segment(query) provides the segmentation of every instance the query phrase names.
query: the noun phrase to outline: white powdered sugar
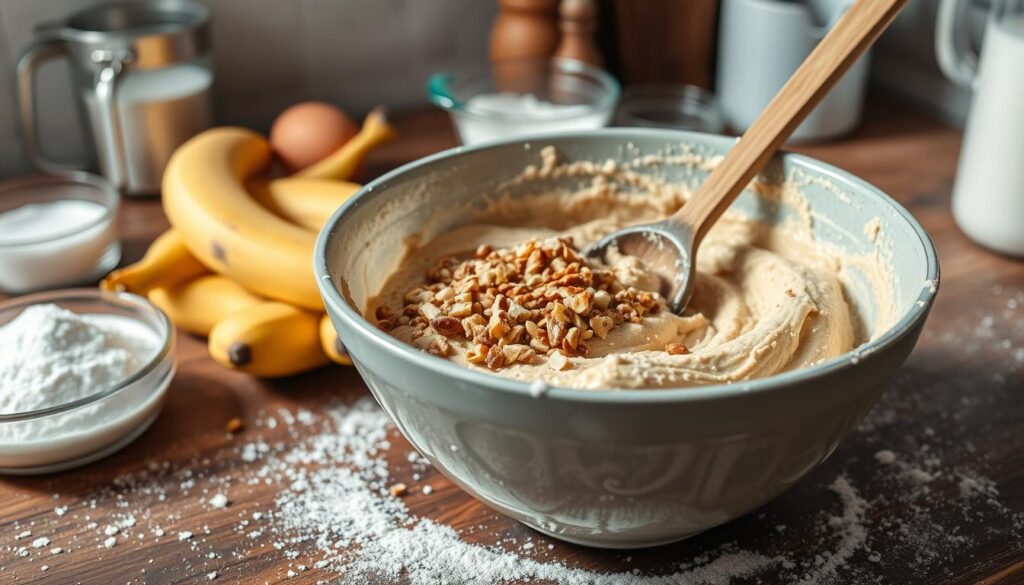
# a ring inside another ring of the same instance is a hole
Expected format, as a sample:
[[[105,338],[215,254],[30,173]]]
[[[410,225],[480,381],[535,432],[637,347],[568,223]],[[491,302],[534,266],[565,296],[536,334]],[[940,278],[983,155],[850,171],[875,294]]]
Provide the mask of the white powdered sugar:
[[[20,315],[0,329],[0,413],[6,414],[26,412],[79,400],[114,385],[138,370],[155,350],[155,337],[143,327],[126,318],[108,315],[80,315],[51,304],[29,306]]]
[[[755,532],[739,541],[708,545],[695,538],[694,551],[661,565],[652,573],[644,564],[616,572],[594,571],[552,553],[561,544],[528,531],[476,544],[467,538],[485,526],[455,528],[414,513],[407,504],[408,498],[426,496],[431,483],[424,482],[396,498],[389,489],[398,483],[430,474],[429,464],[415,452],[401,454],[398,471],[389,468],[387,455],[395,436],[389,417],[369,398],[323,407],[321,414],[298,417],[283,409],[275,410],[276,432],[292,438],[287,442],[259,434],[219,455],[240,462],[231,473],[204,475],[185,465],[151,463],[148,468],[116,478],[114,485],[67,509],[62,518],[49,513],[53,530],[76,521],[95,533],[95,540],[75,544],[116,551],[153,542],[177,541],[191,553],[185,569],[198,579],[232,580],[238,573],[221,559],[243,559],[272,545],[279,557],[279,578],[285,579],[315,572],[317,583],[403,582],[410,585],[539,582],[567,585],[724,585],[744,578],[818,585],[873,580],[863,567],[887,562],[894,553],[888,547],[875,549],[872,541],[897,535],[899,546],[913,547],[921,561],[935,558],[945,547],[937,525],[924,524],[924,509],[877,521],[872,503],[844,472],[824,487],[834,496],[814,505],[803,519],[790,518],[783,526],[768,512],[744,519]],[[915,482],[907,470],[919,469],[936,475],[935,482],[954,480],[963,502],[981,502],[1005,512],[992,481],[966,471],[935,474],[936,456],[894,452],[893,463],[871,462],[882,473],[883,484],[929,487]],[[229,490],[240,509],[235,516],[233,551],[222,548],[223,533],[207,542],[214,529],[203,523],[209,510],[226,501]],[[39,553],[24,545],[33,534],[27,529],[14,534],[21,539],[6,550],[16,557],[53,558],[40,538]],[[259,510],[245,509],[252,499],[251,489],[263,492],[269,487],[277,494],[272,506]],[[99,500],[129,504],[120,514],[105,519],[90,515]],[[807,550],[786,543],[809,540],[816,543]],[[877,498],[885,506],[893,491],[878,494]],[[253,425],[267,429],[266,416]]]
[[[779,553],[766,554],[745,550],[723,550],[714,558],[702,558],[679,563],[674,571],[652,577],[638,572],[602,573],[570,567],[557,561],[542,562],[502,548],[468,543],[451,527],[411,514],[400,498],[392,497],[387,490],[389,470],[380,453],[388,448],[389,418],[371,401],[363,398],[351,407],[332,408],[330,428],[284,453],[267,455],[257,476],[275,478],[286,487],[279,495],[273,517],[282,539],[275,545],[287,551],[310,543],[320,552],[315,567],[335,571],[353,582],[377,579],[392,580],[402,577],[412,585],[439,583],[499,583],[525,581],[547,581],[569,585],[727,584],[733,579],[773,568],[783,572],[797,565]],[[836,541],[836,550],[822,553],[828,561],[806,573],[806,583],[820,583],[834,575],[840,566],[863,545],[867,534],[862,524],[867,505],[845,478],[838,478],[831,487],[842,503],[842,514],[828,519],[826,525]],[[533,549],[529,542],[523,552]]]

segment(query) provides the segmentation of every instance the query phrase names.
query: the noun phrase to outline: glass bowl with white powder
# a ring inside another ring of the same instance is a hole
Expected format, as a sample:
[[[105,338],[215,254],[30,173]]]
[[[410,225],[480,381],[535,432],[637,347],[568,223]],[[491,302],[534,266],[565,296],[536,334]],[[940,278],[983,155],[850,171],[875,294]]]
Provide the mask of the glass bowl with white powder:
[[[126,293],[112,293],[91,289],[71,289],[31,295],[0,303],[0,473],[13,474],[48,473],[89,463],[115,452],[142,434],[159,415],[166,392],[175,372],[174,329],[165,314],[142,297]]]
[[[85,172],[76,172],[60,176],[35,176],[18,178],[0,182],[0,290],[16,294],[94,282],[117,265],[121,254],[116,221],[120,198],[113,186],[101,178]]]
[[[565,59],[511,59],[492,63],[488,68],[434,74],[428,82],[428,93],[432,102],[449,113],[462,143],[468,145],[516,136],[547,132],[598,129],[609,123],[619,97],[620,87],[615,78],[605,71],[578,61]]]

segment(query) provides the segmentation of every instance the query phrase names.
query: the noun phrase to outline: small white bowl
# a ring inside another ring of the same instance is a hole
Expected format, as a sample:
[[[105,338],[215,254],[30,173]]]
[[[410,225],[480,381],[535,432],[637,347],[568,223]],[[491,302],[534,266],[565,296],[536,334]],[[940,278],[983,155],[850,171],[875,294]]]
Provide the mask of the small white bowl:
[[[28,412],[0,414],[0,473],[22,475],[47,473],[84,465],[116,452],[142,434],[159,415],[167,388],[176,371],[174,354],[175,330],[165,314],[142,297],[127,293],[113,293],[90,289],[72,289],[32,295],[0,303],[0,326],[7,324],[29,306],[51,303],[79,314],[105,314],[129,318],[153,332],[158,348],[140,369],[128,378],[77,401]],[[92,419],[86,430],[75,428],[82,419]]]
[[[51,203],[63,200],[88,201],[102,206],[105,212],[93,220],[74,229],[59,233],[0,242],[0,290],[18,294],[47,289],[92,283],[115,267],[122,256],[116,221],[121,197],[112,185],[100,177],[84,172],[76,172],[63,176],[37,176],[23,177],[0,182],[0,214],[26,205]]]

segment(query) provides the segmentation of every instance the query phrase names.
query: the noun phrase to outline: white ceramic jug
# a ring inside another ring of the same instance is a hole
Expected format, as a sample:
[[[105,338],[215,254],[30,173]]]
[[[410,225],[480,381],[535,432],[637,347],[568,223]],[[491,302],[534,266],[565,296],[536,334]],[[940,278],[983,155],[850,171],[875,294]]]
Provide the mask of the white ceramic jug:
[[[980,57],[970,50],[967,21],[968,0],[942,0],[937,23],[936,48],[939,62],[947,76],[961,85],[975,89],[964,137],[953,191],[952,210],[957,224],[971,239],[995,251],[1010,255],[1024,256],[1024,0],[993,0]]]
[[[741,132],[748,128],[823,37],[854,1],[848,0],[723,0],[717,62],[717,91],[724,116],[734,130]],[[791,141],[819,140],[839,136],[853,130],[860,118],[867,75],[867,55],[853,66],[791,136]]]

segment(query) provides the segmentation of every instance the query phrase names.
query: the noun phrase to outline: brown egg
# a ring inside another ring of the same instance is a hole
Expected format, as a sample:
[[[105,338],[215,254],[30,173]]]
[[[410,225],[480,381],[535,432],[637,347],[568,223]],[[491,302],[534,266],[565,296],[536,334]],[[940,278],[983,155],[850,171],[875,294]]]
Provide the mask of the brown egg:
[[[340,109],[330,104],[319,102],[304,102],[290,107],[280,114],[273,124],[270,134],[270,145],[288,170],[295,172],[310,166],[323,159],[342,146],[356,134],[358,129],[352,120]]]

